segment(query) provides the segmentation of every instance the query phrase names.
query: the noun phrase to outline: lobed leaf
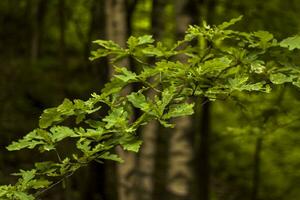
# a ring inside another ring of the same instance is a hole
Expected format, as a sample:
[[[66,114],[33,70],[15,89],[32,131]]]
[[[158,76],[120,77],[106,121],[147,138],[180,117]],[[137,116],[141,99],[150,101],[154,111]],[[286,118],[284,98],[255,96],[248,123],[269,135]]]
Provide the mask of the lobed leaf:
[[[300,35],[295,35],[297,36],[289,37],[280,42],[280,46],[283,47],[290,49],[288,50],[300,49]]]

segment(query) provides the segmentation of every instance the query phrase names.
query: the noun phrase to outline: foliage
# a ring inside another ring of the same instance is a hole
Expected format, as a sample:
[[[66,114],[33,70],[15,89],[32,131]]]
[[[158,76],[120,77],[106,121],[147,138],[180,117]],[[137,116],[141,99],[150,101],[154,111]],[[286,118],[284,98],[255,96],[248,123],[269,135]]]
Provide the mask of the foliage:
[[[130,37],[127,42],[127,48],[123,48],[112,41],[99,40],[95,41],[100,48],[92,53],[91,61],[108,55],[114,65],[116,73],[99,94],[93,93],[87,101],[66,99],[58,107],[46,109],[40,117],[39,127],[28,134],[18,141],[13,143],[6,148],[11,151],[26,149],[38,149],[41,153],[48,152],[57,154],[58,162],[52,161],[47,161],[35,163],[35,168],[27,171],[22,170],[16,175],[21,177],[15,185],[0,186],[0,199],[34,199],[45,191],[71,175],[80,168],[85,166],[92,161],[112,160],[122,162],[122,158],[114,153],[114,148],[119,145],[125,150],[137,152],[142,143],[135,131],[140,127],[154,120],[166,127],[174,127],[172,119],[178,117],[192,115],[194,105],[201,96],[212,101],[234,97],[235,92],[258,93],[256,92],[269,93],[275,85],[288,83],[300,87],[299,71],[294,65],[293,57],[294,49],[299,49],[299,40],[297,36],[278,42],[271,33],[260,31],[249,33],[236,31],[227,29],[241,19],[241,17],[223,23],[218,26],[210,26],[204,22],[202,26],[190,26],[183,40],[179,41],[170,48],[159,42],[155,43],[152,36]],[[62,159],[57,148],[65,139],[75,143],[74,150]],[[141,67],[140,72],[132,72],[125,66],[120,66],[118,61],[129,57],[133,58]],[[140,87],[134,91],[128,92],[127,87],[138,82]],[[133,109],[140,109],[140,115],[133,119]],[[105,117],[99,117],[98,112],[106,113]],[[154,94],[151,97],[147,95],[150,91]],[[289,57],[289,62],[285,59]]]

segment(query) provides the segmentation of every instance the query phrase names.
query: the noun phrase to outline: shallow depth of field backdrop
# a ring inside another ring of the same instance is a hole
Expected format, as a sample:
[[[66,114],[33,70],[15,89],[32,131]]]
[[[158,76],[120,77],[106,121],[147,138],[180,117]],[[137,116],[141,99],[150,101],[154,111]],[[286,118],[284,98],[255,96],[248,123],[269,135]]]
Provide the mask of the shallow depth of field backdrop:
[[[16,178],[8,175],[20,169],[28,169],[41,154],[30,151],[8,152],[5,148],[10,142],[23,136],[38,125],[38,117],[45,108],[56,106],[62,102],[64,98],[74,98],[87,99],[92,91],[99,91],[108,80],[110,71],[106,58],[92,63],[88,60],[91,50],[95,49],[92,41],[98,39],[111,39],[122,45],[130,35],[152,34],[156,40],[169,44],[181,38],[189,24],[200,24],[204,19],[209,24],[217,24],[240,15],[244,16],[243,20],[236,25],[236,29],[246,31],[266,30],[272,33],[279,39],[295,35],[300,33],[300,0],[129,0],[0,0],[0,184],[14,183]],[[179,119],[177,128],[170,130],[153,124],[143,131],[142,137],[145,142],[137,155],[124,154],[125,163],[120,164],[107,161],[103,164],[94,163],[80,170],[66,181],[66,189],[59,185],[46,192],[42,199],[59,200],[220,200],[300,200],[300,131],[299,108],[300,91],[293,86],[277,87],[271,95],[238,96],[243,104],[230,100],[207,103],[196,109],[197,121],[191,117]],[[194,129],[199,129],[206,133],[205,137],[194,134]]]

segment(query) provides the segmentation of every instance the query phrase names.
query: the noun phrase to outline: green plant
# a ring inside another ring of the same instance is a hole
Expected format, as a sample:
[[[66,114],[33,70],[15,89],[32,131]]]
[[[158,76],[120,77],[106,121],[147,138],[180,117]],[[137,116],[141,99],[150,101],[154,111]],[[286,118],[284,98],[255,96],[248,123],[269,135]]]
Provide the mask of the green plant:
[[[170,119],[183,116],[192,115],[194,105],[201,97],[212,101],[234,97],[236,92],[256,92],[269,93],[275,85],[289,83],[300,88],[299,69],[295,66],[297,61],[294,49],[300,49],[300,36],[289,37],[279,43],[272,34],[265,31],[247,33],[227,29],[242,19],[240,17],[216,26],[209,26],[204,22],[202,26],[190,26],[183,40],[179,41],[171,47],[167,47],[159,42],[155,43],[150,35],[138,37],[130,37],[127,42],[127,48],[122,48],[112,41],[98,40],[94,42],[101,47],[92,53],[91,60],[108,56],[114,66],[115,74],[102,90],[100,94],[93,93],[87,101],[66,99],[58,107],[46,109],[41,116],[38,128],[29,133],[18,141],[13,143],[6,148],[10,151],[25,149],[38,149],[41,153],[52,152],[58,156],[58,162],[52,161],[37,162],[32,170],[22,170],[14,175],[21,176],[16,184],[0,186],[0,199],[31,200],[40,195],[45,189],[50,188],[73,174],[76,170],[87,165],[92,161],[112,160],[122,162],[122,158],[114,153],[114,148],[119,145],[125,150],[137,152],[142,143],[135,131],[150,121],[155,120],[166,127],[174,127]],[[118,61],[127,57],[133,58],[140,67],[139,72],[133,72],[124,66],[118,66]],[[77,145],[68,156],[62,157],[57,148],[66,139]],[[138,83],[140,87],[136,91],[124,92],[128,86]],[[140,115],[133,120],[133,109],[140,109]],[[146,96],[149,91],[154,93],[153,97]],[[100,117],[99,112],[105,113],[104,117]]]

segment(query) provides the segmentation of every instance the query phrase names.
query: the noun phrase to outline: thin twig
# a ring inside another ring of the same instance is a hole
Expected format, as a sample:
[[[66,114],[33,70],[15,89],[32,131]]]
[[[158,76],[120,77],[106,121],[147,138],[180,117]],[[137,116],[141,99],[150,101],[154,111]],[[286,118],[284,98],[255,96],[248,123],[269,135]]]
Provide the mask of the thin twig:
[[[71,173],[65,176],[61,179],[55,183],[54,183],[47,188],[41,191],[37,192],[35,196],[36,198],[40,196],[42,194],[46,192],[62,182],[66,179],[73,175],[74,173],[75,172],[71,172]]]

